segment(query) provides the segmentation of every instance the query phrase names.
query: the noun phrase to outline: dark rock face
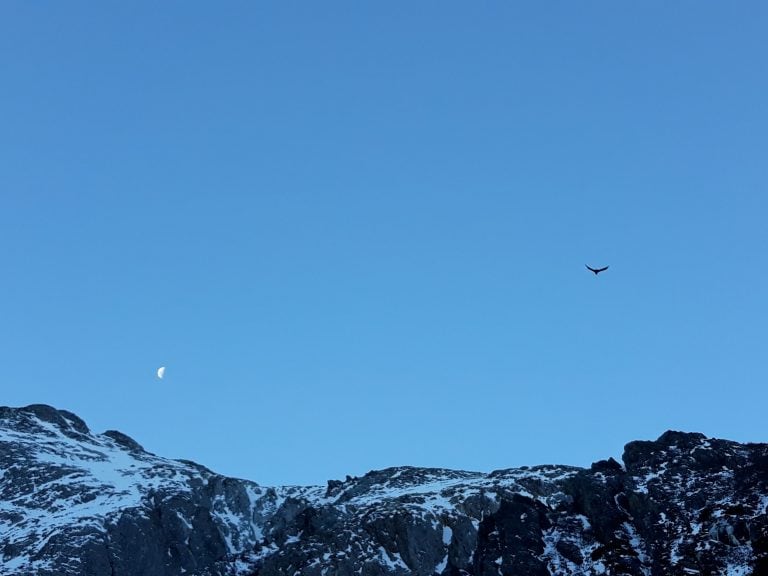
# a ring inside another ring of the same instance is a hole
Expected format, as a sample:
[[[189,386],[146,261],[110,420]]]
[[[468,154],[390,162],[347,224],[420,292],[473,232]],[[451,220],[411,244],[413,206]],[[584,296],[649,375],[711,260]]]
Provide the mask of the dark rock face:
[[[624,465],[612,459],[598,461],[588,469],[563,466],[536,466],[482,473],[403,467],[371,472],[362,477],[330,481],[326,487],[261,487],[254,483],[220,476],[195,463],[157,458],[121,432],[92,433],[76,415],[40,404],[22,408],[0,408],[0,574],[19,576],[167,576],[184,574],[200,576],[368,576],[391,575],[501,576],[594,575],[657,576],[768,576],[768,445],[736,443],[683,432],[666,432],[656,441],[629,442],[623,456]]]

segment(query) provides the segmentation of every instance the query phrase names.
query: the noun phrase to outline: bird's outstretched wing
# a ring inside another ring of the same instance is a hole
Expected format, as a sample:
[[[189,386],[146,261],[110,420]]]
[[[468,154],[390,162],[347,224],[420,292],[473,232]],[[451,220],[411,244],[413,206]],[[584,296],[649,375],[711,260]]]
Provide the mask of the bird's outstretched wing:
[[[593,272],[597,272],[597,270],[593,268],[588,265],[585,265],[587,269]]]
[[[598,273],[606,270],[610,267],[608,266],[604,266],[606,267],[600,268],[595,270],[595,272],[599,272]]]

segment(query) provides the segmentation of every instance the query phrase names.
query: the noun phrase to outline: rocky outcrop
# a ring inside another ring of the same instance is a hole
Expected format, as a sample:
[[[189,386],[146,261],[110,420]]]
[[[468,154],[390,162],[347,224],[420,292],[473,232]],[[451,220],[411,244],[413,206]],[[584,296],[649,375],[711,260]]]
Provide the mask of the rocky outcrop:
[[[768,574],[768,446],[711,439],[699,434],[668,431],[655,441],[629,442],[620,463],[612,459],[598,461],[588,469],[564,466],[534,466],[485,473],[404,467],[369,472],[364,477],[330,481],[323,487],[262,487],[252,482],[224,477],[192,462],[164,459],[149,453],[127,435],[113,431],[94,435],[77,415],[38,404],[24,408],[0,408],[0,574],[55,576],[81,575],[104,576],[236,575],[283,576],[474,575],[556,575],[701,576]]]

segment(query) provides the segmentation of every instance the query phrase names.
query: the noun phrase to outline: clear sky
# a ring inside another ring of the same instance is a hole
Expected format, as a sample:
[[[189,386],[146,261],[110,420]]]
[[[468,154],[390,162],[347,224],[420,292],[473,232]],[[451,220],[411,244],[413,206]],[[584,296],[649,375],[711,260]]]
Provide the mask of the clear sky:
[[[159,455],[196,460],[220,472],[269,484],[307,484],[398,464],[486,470],[538,463],[584,464],[620,453],[629,439],[653,439],[670,427],[743,441],[768,441],[768,333],[768,7],[761,1],[599,2],[23,2],[0,3],[0,405],[45,403],[77,412],[96,431],[119,428]],[[597,278],[583,266],[611,265]]]

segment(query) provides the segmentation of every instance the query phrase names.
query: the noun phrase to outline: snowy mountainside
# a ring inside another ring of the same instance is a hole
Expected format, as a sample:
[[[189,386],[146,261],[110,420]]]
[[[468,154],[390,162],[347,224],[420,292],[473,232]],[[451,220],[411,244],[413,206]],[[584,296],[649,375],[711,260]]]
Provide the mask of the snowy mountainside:
[[[147,452],[127,436],[119,432],[91,433],[83,421],[73,414],[40,404],[20,409],[0,408],[0,574],[69,574],[134,573],[136,561],[160,564],[176,567],[190,571],[201,570],[217,574],[243,552],[251,549],[261,539],[261,527],[287,496],[304,492],[299,489],[264,489],[254,483],[222,477],[195,463],[161,458]],[[158,551],[155,537],[167,540],[168,549]],[[138,555],[127,560],[122,551]]]
[[[195,463],[155,457],[121,432],[92,433],[78,416],[42,404],[19,408],[0,408],[0,575],[170,576],[180,574],[219,576],[257,576],[502,575],[673,575],[768,576],[768,446],[707,439],[703,435],[669,431],[653,442],[629,442],[621,464],[609,458],[586,468],[564,466],[535,466],[484,473],[404,467],[386,469],[316,487],[263,487],[253,482],[221,476]]]

